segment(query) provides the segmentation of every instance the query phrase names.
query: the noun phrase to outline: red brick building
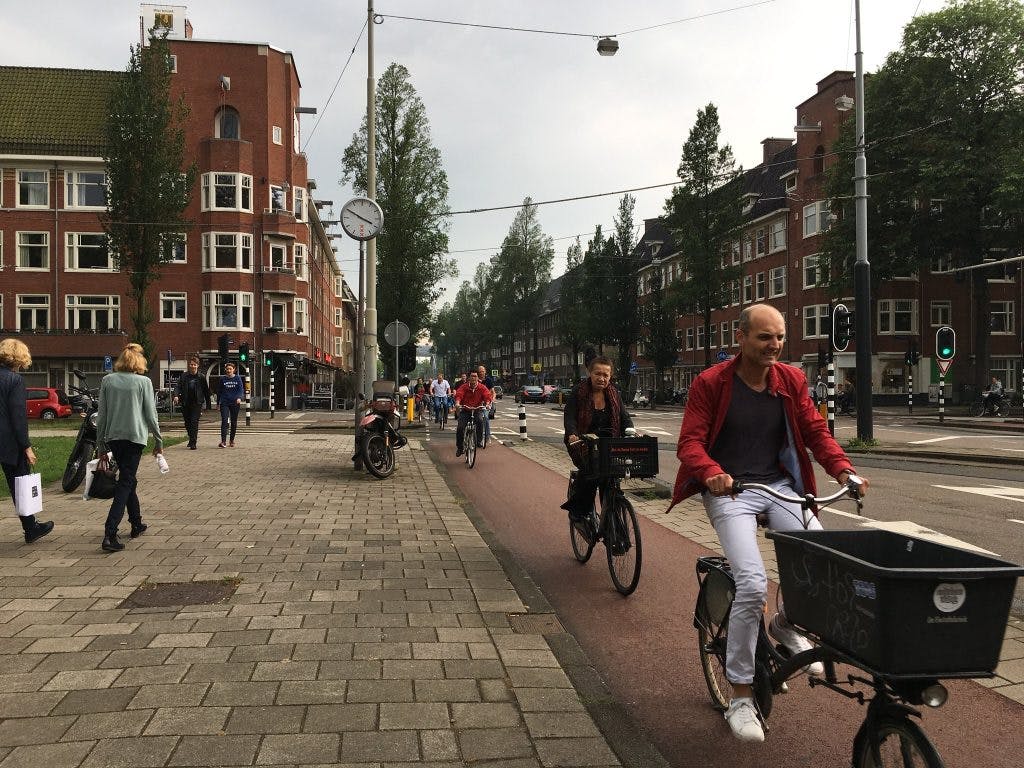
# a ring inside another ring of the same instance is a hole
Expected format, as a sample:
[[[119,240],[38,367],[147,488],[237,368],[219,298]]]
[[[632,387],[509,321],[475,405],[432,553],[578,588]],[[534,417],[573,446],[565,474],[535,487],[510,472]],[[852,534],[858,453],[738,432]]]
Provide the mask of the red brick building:
[[[229,334],[233,359],[240,344],[248,343],[253,351],[252,386],[257,405],[267,402],[270,369],[274,370],[276,407],[288,407],[299,390],[323,391],[352,366],[354,304],[323,225],[301,145],[300,81],[293,55],[268,44],[194,39],[182,6],[143,6],[142,28],[161,25],[169,29],[173,96],[184,94],[190,113],[186,128],[186,161],[197,163],[197,181],[185,218],[194,223],[147,297],[155,315],[149,329],[161,357],[151,370],[159,387],[167,386],[192,352],[202,356],[201,371],[214,378],[220,373],[218,337]],[[104,208],[103,130],[109,92],[122,73],[90,70],[0,67],[0,335],[19,337],[29,345],[36,363],[26,377],[35,385],[66,386],[72,367],[101,374],[105,356],[116,356],[128,340],[126,277],[117,271],[97,217]]]

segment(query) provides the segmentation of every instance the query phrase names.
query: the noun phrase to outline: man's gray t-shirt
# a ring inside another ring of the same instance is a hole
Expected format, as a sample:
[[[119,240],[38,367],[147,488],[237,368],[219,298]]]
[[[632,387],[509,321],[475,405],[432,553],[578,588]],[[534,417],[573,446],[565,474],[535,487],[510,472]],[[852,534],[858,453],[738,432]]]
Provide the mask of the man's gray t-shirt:
[[[728,410],[721,429],[709,453],[711,457],[733,478],[740,481],[770,483],[785,477],[780,465],[779,456],[786,437],[785,417],[781,398],[770,394],[767,388],[761,392],[755,392],[742,381],[739,376],[735,376]]]

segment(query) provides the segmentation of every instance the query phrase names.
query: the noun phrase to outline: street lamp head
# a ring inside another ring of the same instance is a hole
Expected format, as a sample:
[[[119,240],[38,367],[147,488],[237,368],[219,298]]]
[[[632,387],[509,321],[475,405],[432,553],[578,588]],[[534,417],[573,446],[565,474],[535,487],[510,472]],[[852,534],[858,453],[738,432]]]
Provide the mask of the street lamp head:
[[[602,56],[614,56],[619,47],[619,42],[615,39],[611,37],[602,37],[597,44],[597,51]]]
[[[843,95],[836,98],[834,103],[837,110],[841,112],[845,112],[851,110],[855,105],[854,99],[846,95]]]

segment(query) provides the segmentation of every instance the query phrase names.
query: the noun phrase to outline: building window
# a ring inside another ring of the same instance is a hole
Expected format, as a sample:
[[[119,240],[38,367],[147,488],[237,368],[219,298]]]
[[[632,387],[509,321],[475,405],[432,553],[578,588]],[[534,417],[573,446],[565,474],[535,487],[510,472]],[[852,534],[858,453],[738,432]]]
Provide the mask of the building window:
[[[161,316],[161,321],[168,322],[187,322],[187,294],[184,292],[161,292],[160,296]]]
[[[272,185],[270,188],[270,195],[269,200],[271,211],[282,211],[287,210],[285,193],[283,187],[279,185]]]
[[[829,226],[830,213],[829,208],[828,201],[819,201],[803,207],[803,234],[804,238],[816,235],[827,230]]]
[[[787,221],[782,219],[773,223],[772,222],[770,234],[770,252],[775,252],[786,248],[786,241]]]
[[[704,329],[703,325],[697,327],[696,332],[696,348],[700,350],[704,349],[705,338]]]
[[[177,55],[173,54],[168,54],[168,71],[173,74],[173,73],[177,73]]]
[[[743,262],[747,262],[751,260],[752,256],[752,245],[753,247],[752,240],[746,239],[743,241],[742,248],[743,252],[742,259]]]
[[[805,289],[817,286],[822,280],[822,274],[820,266],[819,255],[814,253],[813,255],[805,256],[803,260],[803,288]]]
[[[210,292],[203,292],[203,307],[204,311],[203,324],[203,330],[252,330],[252,294],[244,292],[232,293]]]
[[[17,258],[17,270],[49,270],[49,232],[17,232],[18,249]]]
[[[67,171],[66,176],[66,188],[65,207],[70,208],[106,208],[106,174],[101,171],[84,172]]]
[[[940,274],[952,272],[953,264],[952,254],[947,253],[936,257],[931,260],[930,271],[933,274]]]
[[[749,275],[743,276],[743,303],[748,304],[753,302],[753,277]]]
[[[296,333],[308,335],[308,327],[306,318],[307,312],[307,303],[305,299],[294,299],[294,325]]]
[[[306,207],[307,203],[306,190],[300,187],[294,187],[292,191],[293,195],[293,212],[294,216],[297,221],[306,221],[307,211]]]
[[[732,321],[732,327],[731,346],[738,347],[737,335],[739,328],[739,320],[737,319]]]
[[[343,341],[342,337],[338,336],[334,336],[333,339],[334,356],[341,358],[343,354]]]
[[[694,350],[694,328],[691,327],[686,329],[685,338],[685,350]]]
[[[296,243],[293,247],[294,270],[298,279],[306,280],[308,276],[307,271],[306,246],[302,244]]]
[[[730,248],[732,259],[732,265],[736,265],[740,264],[740,243],[737,239],[736,241],[732,241]]]
[[[334,296],[340,298],[344,296],[343,289],[343,276],[335,276],[333,281],[334,287]]]
[[[66,234],[66,270],[92,270],[113,271],[114,267],[108,245],[106,235],[94,233],[70,233]]]
[[[729,334],[730,326],[730,322],[722,322],[720,331],[721,335],[721,345],[723,348],[729,346],[730,338]]]
[[[175,234],[165,236],[171,241],[170,263],[186,263],[187,259],[186,248],[187,250],[187,241],[185,235]]]
[[[24,331],[43,330],[49,329],[49,311],[50,297],[46,295],[16,295],[18,323],[18,330]]]
[[[766,254],[767,250],[767,229],[763,227],[756,229],[755,238],[755,250],[757,256],[762,256]]]
[[[106,332],[119,330],[119,296],[109,296],[67,295],[66,299],[67,319],[67,328],[71,330]]]
[[[1011,334],[1014,330],[1014,301],[998,301],[990,303],[990,325],[991,333],[996,334]]]
[[[707,342],[708,348],[713,349],[718,348],[718,326],[716,323],[712,323],[708,329]]]
[[[337,327],[341,327],[343,324],[343,312],[341,308],[336,307],[333,311],[334,319],[334,325]]]
[[[202,237],[203,251],[203,271],[227,270],[232,271],[251,271],[252,235],[237,233],[203,233]]]
[[[233,108],[229,106],[224,106],[217,113],[215,119],[215,137],[223,139],[240,139],[240,122],[239,113]]]
[[[894,300],[879,300],[878,305],[878,316],[877,325],[879,334],[889,334],[887,335],[914,333],[917,331],[916,312],[916,300],[898,299]]]
[[[286,330],[288,326],[286,324],[286,313],[287,307],[284,302],[270,302],[270,323],[271,327],[280,330]]]
[[[283,244],[271,244],[270,249],[270,260],[269,267],[273,270],[283,270],[288,268],[287,255],[287,246]]]
[[[252,212],[252,177],[246,174],[210,172],[202,175],[202,210],[230,210]]]
[[[282,131],[280,126],[274,125],[272,128],[272,142],[277,145],[282,145]]]
[[[760,272],[756,274],[756,289],[755,294],[757,302],[765,299],[766,295],[766,281],[764,272]]]
[[[827,338],[829,331],[829,309],[827,304],[811,305],[803,307],[804,327],[804,339],[821,338]]]
[[[769,277],[769,298],[776,298],[786,295],[786,266],[780,266],[770,270]]]
[[[49,172],[44,170],[40,171],[30,170],[17,170],[17,207],[44,208],[49,206]]]
[[[930,323],[931,327],[936,327],[944,325],[949,325],[951,321],[951,302],[947,300],[930,301]]]

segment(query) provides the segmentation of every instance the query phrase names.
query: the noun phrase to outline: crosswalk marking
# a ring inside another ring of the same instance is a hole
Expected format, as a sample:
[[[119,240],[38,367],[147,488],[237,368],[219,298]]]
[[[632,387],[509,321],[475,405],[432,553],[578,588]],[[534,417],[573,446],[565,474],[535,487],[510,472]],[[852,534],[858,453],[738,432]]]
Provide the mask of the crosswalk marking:
[[[908,442],[911,445],[920,445],[940,442],[959,439],[962,436],[944,436],[935,438],[913,441]]]
[[[956,486],[934,485],[934,487],[943,489],[975,494],[1003,500],[1024,503],[1024,488],[1018,487],[994,486],[981,487],[969,486]]]

